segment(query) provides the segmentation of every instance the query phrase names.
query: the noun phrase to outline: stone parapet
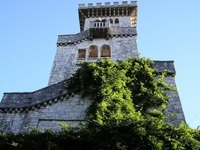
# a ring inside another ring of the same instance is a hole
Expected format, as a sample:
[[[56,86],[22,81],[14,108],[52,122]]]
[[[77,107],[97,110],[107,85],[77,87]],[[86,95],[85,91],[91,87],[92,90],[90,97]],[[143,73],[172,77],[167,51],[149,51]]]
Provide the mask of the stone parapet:
[[[102,7],[100,8],[105,7],[117,7],[121,6],[119,7],[130,6],[137,6],[137,1],[131,1],[129,4],[128,1],[122,1],[122,3],[117,2],[113,2],[113,4],[112,4],[109,2],[105,2],[104,6],[102,3],[96,3],[96,5],[92,3],[88,3],[88,5],[83,4],[79,4],[79,9],[84,9],[93,8],[97,8]]]
[[[77,34],[63,35],[59,35],[58,38],[57,42],[57,46],[64,46],[70,44],[77,44],[86,40],[91,39],[93,38],[91,34],[90,30],[85,30],[82,32]],[[137,31],[135,27],[111,27],[109,28],[108,37],[119,36],[135,36],[137,35]]]
[[[57,97],[67,92],[64,89],[64,81],[59,83],[58,83],[44,88],[33,92],[14,93],[4,93],[4,95],[0,104],[0,109],[5,108],[23,108],[30,107],[36,104],[40,104],[38,103],[49,101],[56,98]]]
[[[128,35],[126,36],[133,35],[137,35],[137,31],[135,27],[111,27],[110,29],[110,33],[109,33],[111,36],[116,35],[120,36],[121,35]]]
[[[80,30],[83,31],[84,29],[85,22],[86,18],[98,18],[96,19],[103,17],[111,17],[122,16],[120,17],[129,16],[130,18],[130,19],[132,26],[136,26],[137,12],[137,3],[136,1],[132,1],[131,3],[126,2],[128,1],[124,1],[120,4],[119,2],[114,2],[112,6],[109,2],[104,3],[106,4],[104,5],[100,4],[102,3],[96,3],[98,4],[94,5],[91,3],[90,3],[87,5],[83,4],[79,4],[79,10],[78,8],[79,16]]]
[[[176,73],[174,65],[174,61],[154,61],[154,69],[160,72],[167,70],[170,75],[174,76]]]
[[[57,45],[58,44],[64,44],[62,45],[67,44],[74,44],[79,43],[89,38],[90,36],[90,31],[88,30],[86,30],[82,32],[77,34],[63,35],[58,35]]]

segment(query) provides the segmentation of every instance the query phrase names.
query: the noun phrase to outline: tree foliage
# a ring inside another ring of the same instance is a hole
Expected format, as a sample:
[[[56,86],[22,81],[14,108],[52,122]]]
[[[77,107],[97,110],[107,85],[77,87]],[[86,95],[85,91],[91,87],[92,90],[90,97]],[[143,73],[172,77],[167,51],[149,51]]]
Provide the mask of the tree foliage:
[[[92,138],[100,148],[104,148],[108,149],[111,147],[113,148],[136,149],[199,149],[199,140],[197,135],[195,134],[197,131],[191,129],[183,123],[176,127],[166,123],[164,112],[166,107],[169,102],[169,97],[167,94],[168,91],[175,91],[175,87],[169,85],[164,81],[166,76],[172,74],[166,70],[162,72],[159,72],[153,69],[154,63],[152,60],[144,58],[135,57],[122,62],[114,62],[109,59],[103,59],[93,63],[82,63],[77,71],[67,82],[67,90],[71,93],[79,94],[84,98],[88,98],[92,100],[92,105],[88,108],[86,116],[87,120],[87,127],[89,131],[94,133]]]
[[[71,94],[79,94],[83,98],[91,99],[91,104],[86,113],[86,122],[84,126],[78,127],[71,127],[65,124],[62,124],[62,131],[55,133],[48,129],[44,133],[34,129],[29,133],[15,135],[10,133],[8,134],[0,134],[0,149],[55,149],[59,150],[66,149],[118,149],[142,150],[146,149],[151,150],[196,150],[200,149],[200,131],[197,129],[192,129],[183,123],[176,127],[166,122],[166,117],[164,113],[166,106],[169,102],[168,91],[175,91],[174,87],[169,85],[164,82],[166,76],[170,74],[168,71],[159,72],[153,69],[154,62],[149,59],[136,57],[120,62],[114,62],[109,59],[103,59],[93,63],[82,63],[77,71],[72,77],[68,79],[66,87],[70,95]]]
[[[153,69],[153,62],[149,59],[136,57],[122,62],[114,62],[109,59],[103,59],[98,61],[94,63],[83,63],[74,75],[68,80],[67,89],[70,93],[80,94],[84,98],[86,97],[92,100],[92,104],[89,108],[86,116],[88,120],[89,125],[107,125],[111,126],[122,125],[127,125],[138,120],[140,120],[146,115],[152,116],[160,118],[164,118],[164,110],[169,101],[169,99],[166,94],[167,90],[171,90],[174,88],[172,86],[168,85],[164,82],[164,78],[168,73],[165,71],[161,73]]]

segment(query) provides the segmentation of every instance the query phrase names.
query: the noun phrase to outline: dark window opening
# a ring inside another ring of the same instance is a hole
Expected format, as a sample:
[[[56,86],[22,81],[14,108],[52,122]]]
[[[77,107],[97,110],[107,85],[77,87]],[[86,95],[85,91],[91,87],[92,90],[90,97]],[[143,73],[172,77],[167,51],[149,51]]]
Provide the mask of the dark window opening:
[[[111,56],[110,47],[110,46],[106,44],[102,46],[101,49],[101,57],[110,57]]]
[[[115,20],[115,24],[119,24],[119,19],[117,17]]]
[[[86,57],[86,49],[78,49],[78,59],[85,59]]]
[[[110,19],[110,23],[113,24],[113,19]]]
[[[89,58],[98,58],[98,49],[96,45],[92,45],[91,47],[90,45],[89,52]]]

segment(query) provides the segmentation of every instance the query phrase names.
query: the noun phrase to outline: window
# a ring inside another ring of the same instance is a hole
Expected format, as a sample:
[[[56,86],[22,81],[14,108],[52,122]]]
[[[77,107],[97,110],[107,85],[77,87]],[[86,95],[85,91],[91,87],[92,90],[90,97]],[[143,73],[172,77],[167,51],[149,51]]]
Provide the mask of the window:
[[[89,58],[98,58],[98,47],[95,45],[91,45],[89,49]]]
[[[110,23],[113,24],[113,19],[110,19]]]
[[[115,20],[115,24],[119,24],[119,19],[117,17]]]
[[[78,49],[78,59],[85,59],[86,57],[86,49]]]
[[[110,46],[106,44],[102,46],[101,49],[101,57],[110,57],[111,56],[110,47]]]

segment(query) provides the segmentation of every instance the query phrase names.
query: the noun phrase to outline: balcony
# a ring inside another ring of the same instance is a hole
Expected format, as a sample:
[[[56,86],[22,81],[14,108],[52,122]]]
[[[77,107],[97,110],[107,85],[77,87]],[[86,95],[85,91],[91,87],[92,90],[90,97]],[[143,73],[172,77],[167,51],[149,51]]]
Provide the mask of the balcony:
[[[90,33],[92,38],[108,38],[109,34],[108,33],[110,25],[111,24],[107,21],[91,21],[90,24]]]
[[[108,21],[91,21],[90,24],[90,28],[109,28],[110,24]]]

